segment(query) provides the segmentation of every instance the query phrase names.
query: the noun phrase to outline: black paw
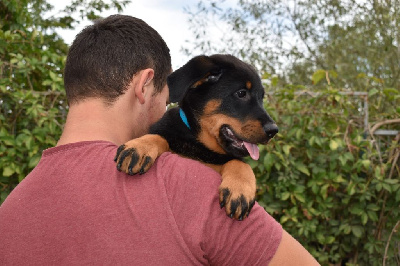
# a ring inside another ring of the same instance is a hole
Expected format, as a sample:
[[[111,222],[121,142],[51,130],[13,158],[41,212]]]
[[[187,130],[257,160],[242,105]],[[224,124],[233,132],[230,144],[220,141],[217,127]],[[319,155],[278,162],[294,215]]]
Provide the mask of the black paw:
[[[140,156],[135,148],[128,148],[127,149],[125,145],[121,145],[118,149],[114,160],[117,164],[117,170],[122,171],[130,175],[140,174],[144,174],[150,168],[153,163],[153,159],[149,156],[144,155]]]
[[[224,188],[220,190],[220,206],[221,208],[225,207],[228,217],[241,221],[249,216],[249,214],[255,203],[255,198],[247,199],[246,198],[243,194],[235,198],[232,195],[229,189],[228,188]]]

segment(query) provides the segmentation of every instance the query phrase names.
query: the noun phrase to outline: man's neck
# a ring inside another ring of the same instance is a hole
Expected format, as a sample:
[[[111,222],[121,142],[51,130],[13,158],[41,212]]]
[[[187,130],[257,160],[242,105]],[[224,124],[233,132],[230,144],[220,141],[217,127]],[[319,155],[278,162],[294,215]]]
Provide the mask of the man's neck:
[[[57,146],[72,143],[83,141],[103,140],[112,142],[119,145],[135,137],[134,130],[130,128],[124,115],[124,110],[119,110],[118,105],[108,106],[104,105],[99,99],[89,99],[82,103],[73,104],[70,108],[69,111],[64,129]]]

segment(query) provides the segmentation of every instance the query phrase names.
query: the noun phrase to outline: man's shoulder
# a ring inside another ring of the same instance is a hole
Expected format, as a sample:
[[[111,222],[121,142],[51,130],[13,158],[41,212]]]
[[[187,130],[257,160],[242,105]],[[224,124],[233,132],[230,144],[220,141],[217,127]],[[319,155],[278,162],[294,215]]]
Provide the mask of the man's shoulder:
[[[203,167],[206,169],[212,169],[208,167],[200,161],[189,158],[183,157],[181,155],[171,152],[164,152],[164,153],[160,155],[159,159],[169,163],[178,163],[187,164],[192,167],[198,167],[202,168]]]
[[[219,184],[221,180],[220,178],[220,174],[211,168],[202,163],[202,162],[187,158],[181,156],[170,152],[165,152],[159,157],[157,162],[158,166],[162,168],[166,172],[175,174],[184,175],[188,178],[200,178],[206,180],[214,181]]]
[[[219,206],[218,201],[219,196],[218,189],[221,182],[221,175],[211,168],[197,161],[179,156],[179,155],[168,152],[161,155],[156,162],[155,167],[155,172],[158,180],[162,180],[171,205],[176,207],[185,202],[191,202],[191,204],[196,205],[214,202]]]

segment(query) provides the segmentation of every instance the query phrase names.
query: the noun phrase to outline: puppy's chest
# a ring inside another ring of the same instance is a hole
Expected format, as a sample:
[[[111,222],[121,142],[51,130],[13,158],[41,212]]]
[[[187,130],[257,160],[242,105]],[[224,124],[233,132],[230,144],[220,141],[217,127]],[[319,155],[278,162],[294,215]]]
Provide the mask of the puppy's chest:
[[[233,159],[231,156],[224,154],[217,153],[209,149],[202,143],[197,140],[196,136],[190,135],[179,136],[176,134],[172,135],[167,135],[163,136],[167,141],[169,145],[171,151],[186,157],[200,161],[207,164],[214,164],[221,165]]]
[[[207,164],[214,164],[221,165],[233,159],[233,157],[226,154],[221,154],[207,148],[207,146],[199,141],[198,132],[201,132],[200,125],[194,124],[192,122],[185,122],[180,113],[178,108],[174,108],[167,111],[160,121],[153,125],[150,130],[150,134],[157,134],[164,138],[168,143],[171,151],[185,157],[200,161]]]

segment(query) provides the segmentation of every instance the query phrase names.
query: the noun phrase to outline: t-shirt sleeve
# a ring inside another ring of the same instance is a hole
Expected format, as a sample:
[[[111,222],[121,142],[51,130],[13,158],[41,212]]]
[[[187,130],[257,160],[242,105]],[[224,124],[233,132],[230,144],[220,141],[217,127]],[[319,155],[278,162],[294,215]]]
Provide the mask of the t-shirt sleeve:
[[[282,228],[261,206],[256,203],[251,212],[249,217],[243,221],[238,221],[232,220],[225,215],[223,210],[217,210],[211,214],[206,226],[205,237],[206,241],[204,247],[206,254],[211,265],[267,265],[275,254],[281,240],[282,234]]]
[[[190,249],[194,253],[201,251],[205,259],[212,265],[267,265],[274,255],[280,243],[282,235],[282,226],[263,209],[257,202],[248,217],[242,221],[233,220],[226,215],[225,210],[219,207],[219,201],[218,188],[221,182],[220,174],[198,162],[181,158],[175,155],[168,156],[162,156],[163,164],[163,171],[169,204],[181,234]]]

